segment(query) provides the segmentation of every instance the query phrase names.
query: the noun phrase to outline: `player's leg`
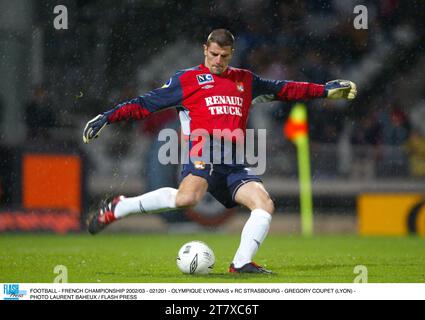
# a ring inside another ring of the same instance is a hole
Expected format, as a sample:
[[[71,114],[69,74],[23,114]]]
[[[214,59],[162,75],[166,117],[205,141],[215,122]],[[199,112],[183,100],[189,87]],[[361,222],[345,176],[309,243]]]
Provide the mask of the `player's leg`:
[[[196,205],[202,198],[205,194],[208,186],[207,181],[203,178],[189,174],[181,182],[178,190],[173,188],[161,188],[136,197],[122,199],[116,206],[115,211],[115,217],[120,218],[135,213],[155,213],[167,211],[172,209],[188,207]]]
[[[95,234],[104,229],[109,224],[116,220],[133,214],[142,213],[158,213],[175,209],[188,207],[196,205],[200,201],[207,191],[208,185],[207,181],[203,178],[189,174],[182,181],[178,189],[166,187],[155,190],[139,196],[127,198],[123,196],[117,197],[111,201],[104,201],[99,209],[89,220],[89,232]]]
[[[234,197],[235,202],[245,206],[251,210],[251,214],[242,231],[240,245],[236,253],[229,271],[232,272],[250,272],[269,273],[271,272],[253,263],[253,258],[267,235],[270,226],[272,215],[274,212],[274,204],[264,186],[261,182],[255,181],[251,181],[239,187]]]

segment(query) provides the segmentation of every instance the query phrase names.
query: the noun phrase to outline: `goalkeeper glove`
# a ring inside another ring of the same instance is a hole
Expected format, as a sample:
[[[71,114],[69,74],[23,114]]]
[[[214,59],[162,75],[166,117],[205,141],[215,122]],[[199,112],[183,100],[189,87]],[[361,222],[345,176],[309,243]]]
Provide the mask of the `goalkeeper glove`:
[[[83,132],[83,141],[84,143],[88,143],[93,139],[97,138],[101,132],[104,127],[108,124],[107,116],[103,114],[99,114],[94,118],[87,122]]]
[[[350,99],[350,100],[355,98],[357,93],[356,84],[348,80],[332,80],[334,81],[330,81],[325,84],[325,95],[327,98],[334,99],[339,99],[343,98],[346,99]]]

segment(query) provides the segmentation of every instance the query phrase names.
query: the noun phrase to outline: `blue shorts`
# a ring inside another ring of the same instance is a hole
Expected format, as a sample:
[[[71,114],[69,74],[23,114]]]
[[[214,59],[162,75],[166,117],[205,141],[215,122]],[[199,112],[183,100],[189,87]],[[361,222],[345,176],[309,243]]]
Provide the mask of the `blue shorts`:
[[[208,183],[208,192],[217,200],[227,208],[231,208],[238,205],[234,200],[237,191],[241,186],[250,181],[255,181],[262,182],[262,180],[257,176],[250,173],[250,169],[243,166],[236,166],[221,164],[214,164],[216,165],[207,164],[196,161],[194,163],[184,164],[182,171],[182,178],[186,177],[189,174],[205,178]]]

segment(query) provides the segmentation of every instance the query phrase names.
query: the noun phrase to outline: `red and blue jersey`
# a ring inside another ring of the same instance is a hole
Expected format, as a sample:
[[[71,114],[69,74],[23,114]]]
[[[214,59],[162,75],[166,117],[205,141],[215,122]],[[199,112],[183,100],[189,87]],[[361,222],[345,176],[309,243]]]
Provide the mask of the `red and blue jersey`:
[[[136,98],[118,105],[106,113],[109,123],[133,119],[137,120],[146,118],[151,114],[172,107],[178,108],[183,133],[188,136],[195,130],[199,129],[206,130],[209,134],[213,134],[213,129],[233,131],[239,129],[245,132],[249,111],[253,100],[264,95],[270,96],[275,100],[290,101],[324,97],[325,93],[324,85],[305,82],[298,82],[282,80],[269,80],[263,79],[248,70],[228,67],[224,73],[219,75],[211,74],[209,69],[202,64],[196,67],[177,72],[163,87],[156,89]]]
[[[254,99],[266,96],[266,100],[280,100],[285,101],[311,99],[325,96],[325,89],[323,85],[304,82],[297,82],[281,80],[265,80],[247,70],[228,67],[224,73],[219,75],[212,74],[207,67],[202,64],[196,67],[178,72],[161,88],[156,89],[136,98],[118,105],[106,113],[109,123],[133,119],[137,120],[146,118],[151,114],[172,107],[178,108],[183,134],[189,138],[189,148],[190,162],[184,162],[182,174],[184,177],[190,174],[205,178],[208,182],[208,191],[219,201],[228,208],[236,205],[234,197],[240,187],[250,181],[262,181],[244,166],[243,159],[239,159],[238,152],[233,153],[233,147],[238,145],[238,140],[234,141],[234,132],[242,133],[244,139],[249,111]],[[229,147],[217,140],[210,140],[211,144],[206,144],[203,136],[215,137],[216,131],[223,132],[230,132],[232,142]],[[212,154],[203,151],[204,146],[212,150]],[[225,163],[228,154],[232,155],[230,163]],[[218,147],[218,152],[213,151]],[[197,161],[198,156],[201,161]]]

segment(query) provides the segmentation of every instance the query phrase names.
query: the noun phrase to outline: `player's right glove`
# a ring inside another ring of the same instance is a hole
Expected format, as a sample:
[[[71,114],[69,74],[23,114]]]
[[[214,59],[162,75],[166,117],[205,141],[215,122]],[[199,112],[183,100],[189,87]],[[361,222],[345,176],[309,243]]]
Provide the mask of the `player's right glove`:
[[[351,81],[347,80],[334,80],[326,83],[325,85],[326,97],[332,99],[342,99],[340,98],[350,99],[350,100],[355,98],[357,94],[357,91],[356,84]]]
[[[83,141],[84,143],[88,143],[93,139],[97,138],[100,134],[104,127],[109,123],[106,115],[102,114],[99,114],[94,118],[87,122],[83,132]]]

